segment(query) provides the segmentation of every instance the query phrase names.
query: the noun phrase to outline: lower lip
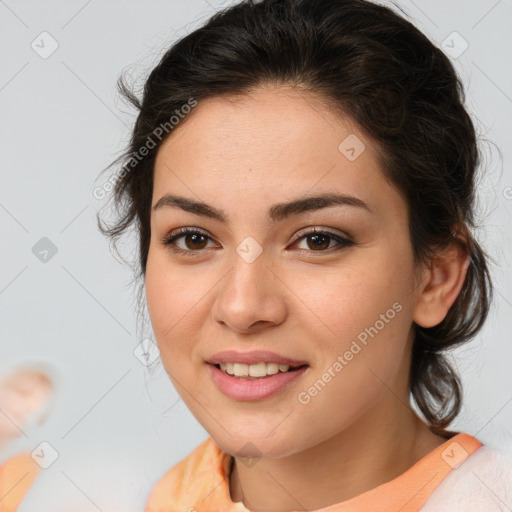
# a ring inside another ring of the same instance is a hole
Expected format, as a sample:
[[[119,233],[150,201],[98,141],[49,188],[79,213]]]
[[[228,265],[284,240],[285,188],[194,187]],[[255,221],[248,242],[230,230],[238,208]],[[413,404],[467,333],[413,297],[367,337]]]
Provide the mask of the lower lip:
[[[207,363],[213,380],[221,392],[233,399],[237,400],[250,401],[261,400],[269,397],[293,383],[308,369],[308,365],[295,370],[286,372],[282,372],[255,380],[248,380],[232,376],[216,367],[212,364]]]

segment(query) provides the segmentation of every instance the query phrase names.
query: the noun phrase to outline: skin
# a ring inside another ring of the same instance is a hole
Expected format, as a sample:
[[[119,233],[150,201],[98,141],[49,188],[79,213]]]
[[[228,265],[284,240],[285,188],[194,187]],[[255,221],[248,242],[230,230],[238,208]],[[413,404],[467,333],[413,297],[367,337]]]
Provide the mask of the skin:
[[[31,415],[40,415],[53,392],[53,385],[51,379],[41,371],[28,367],[15,370],[6,376],[0,379],[0,450],[12,440],[22,435],[22,431]],[[38,417],[38,423],[42,423],[46,417]]]
[[[347,116],[339,116],[320,97],[283,86],[262,86],[241,97],[215,97],[202,101],[164,142],[157,153],[152,206],[167,192],[206,202],[228,214],[229,225],[174,208],[162,208],[151,212],[151,238],[145,280],[148,309],[164,367],[188,408],[221,448],[236,458],[229,479],[231,499],[255,511],[314,510],[347,500],[400,475],[447,439],[434,435],[409,407],[408,379],[413,337],[412,322],[428,327],[441,322],[462,288],[468,259],[456,246],[447,247],[430,267],[415,268],[408,228],[408,207],[400,191],[385,178],[380,169],[376,144]],[[309,363],[309,369],[294,384],[264,400],[252,402],[229,399],[212,383],[205,359],[224,349],[250,350],[267,349]],[[273,223],[267,221],[267,209],[274,204],[321,192],[347,193],[368,202],[373,212],[345,205],[322,209]],[[308,404],[299,403],[297,395],[311,387],[364,330],[377,321],[397,301],[403,308]],[[161,239],[179,227],[195,227],[207,232],[206,242],[182,236],[175,244],[200,256],[177,255]],[[342,248],[330,237],[319,250],[309,238],[294,239],[314,226],[350,236],[356,245]],[[351,162],[337,148],[350,133],[365,143],[366,149]],[[250,235],[264,250],[253,263],[247,263],[235,250]]]

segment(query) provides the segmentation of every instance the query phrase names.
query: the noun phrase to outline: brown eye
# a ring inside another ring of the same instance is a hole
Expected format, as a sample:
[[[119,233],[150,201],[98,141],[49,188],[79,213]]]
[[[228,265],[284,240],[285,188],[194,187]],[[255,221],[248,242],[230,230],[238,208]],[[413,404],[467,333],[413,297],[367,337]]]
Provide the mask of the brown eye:
[[[333,241],[338,242],[338,247],[334,250],[339,250],[356,244],[351,240],[338,234],[333,233],[329,231],[324,231],[316,229],[316,228],[303,234],[296,239],[294,243],[304,240],[305,238],[308,252],[332,252],[325,249],[329,249]]]
[[[184,239],[186,247],[189,248],[193,250],[202,249],[206,246],[205,241],[207,237],[204,236],[204,235],[193,233],[190,234],[182,235]],[[190,245],[186,242],[189,241]]]
[[[182,228],[173,232],[163,240],[164,245],[170,246],[173,251],[180,253],[196,253],[201,251],[206,248],[208,240],[211,239],[204,233],[196,229]],[[176,242],[182,238],[184,246],[180,247]]]
[[[198,256],[202,254],[207,247],[208,241],[212,240],[207,234],[195,228],[181,228],[172,232],[163,239],[162,243],[170,248],[173,252],[193,256]],[[350,246],[355,245],[353,241],[336,233],[315,228],[305,233],[295,239],[294,244],[305,239],[307,246],[305,250],[308,252],[328,253],[338,251]],[[327,249],[333,248],[332,242],[336,242],[332,251]],[[180,241],[183,239],[180,246],[176,241]]]
[[[319,234],[314,235],[309,235],[305,238],[308,240],[308,246],[313,249],[327,249],[330,244],[330,240],[332,240],[331,236]]]

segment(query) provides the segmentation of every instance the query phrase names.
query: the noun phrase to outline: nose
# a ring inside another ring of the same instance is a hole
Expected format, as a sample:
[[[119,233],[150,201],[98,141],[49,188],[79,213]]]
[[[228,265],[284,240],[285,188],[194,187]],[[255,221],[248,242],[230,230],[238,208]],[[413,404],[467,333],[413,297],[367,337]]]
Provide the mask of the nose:
[[[233,267],[228,272],[217,291],[212,312],[214,321],[239,333],[254,333],[267,328],[281,324],[285,320],[288,309],[288,297],[287,288],[279,278],[279,272],[270,266],[268,259],[263,252],[252,263],[235,253]]]

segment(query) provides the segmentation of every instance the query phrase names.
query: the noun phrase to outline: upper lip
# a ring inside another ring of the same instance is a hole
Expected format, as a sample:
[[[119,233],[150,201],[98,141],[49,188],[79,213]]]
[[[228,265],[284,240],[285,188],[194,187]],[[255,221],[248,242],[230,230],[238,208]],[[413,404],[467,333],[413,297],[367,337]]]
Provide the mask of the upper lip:
[[[247,352],[241,352],[234,350],[227,350],[225,351],[217,352],[205,361],[210,364],[229,363],[256,364],[261,362],[282,364],[292,366],[301,366],[307,364],[305,361],[296,360],[282,355],[277,354],[271,351],[263,350],[259,350]]]

